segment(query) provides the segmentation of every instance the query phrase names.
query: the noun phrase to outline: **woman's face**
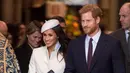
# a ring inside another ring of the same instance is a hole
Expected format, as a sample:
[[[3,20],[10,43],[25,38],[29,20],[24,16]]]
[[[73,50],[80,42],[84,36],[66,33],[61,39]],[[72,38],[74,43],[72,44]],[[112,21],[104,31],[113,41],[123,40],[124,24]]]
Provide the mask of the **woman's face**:
[[[35,31],[35,32],[29,35],[27,35],[28,41],[29,44],[34,48],[36,48],[40,46],[41,44],[42,35],[39,31]]]
[[[54,47],[56,43],[58,38],[54,30],[50,29],[43,32],[43,40],[46,46],[49,47]]]

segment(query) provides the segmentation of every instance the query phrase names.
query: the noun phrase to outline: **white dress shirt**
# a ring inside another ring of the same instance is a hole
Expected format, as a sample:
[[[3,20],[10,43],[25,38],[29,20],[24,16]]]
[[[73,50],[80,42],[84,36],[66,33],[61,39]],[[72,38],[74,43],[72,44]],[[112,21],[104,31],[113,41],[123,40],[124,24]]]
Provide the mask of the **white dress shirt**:
[[[100,36],[101,34],[101,30],[99,30],[97,34],[96,34],[92,37],[88,36],[88,34],[85,39],[85,48],[86,60],[87,62],[88,57],[87,59],[88,55],[88,53],[89,41],[91,37],[93,40],[92,42],[93,50],[92,55],[94,55],[95,50]]]
[[[54,51],[52,51],[50,57],[49,56],[48,51],[46,46],[34,49],[32,54],[29,66],[29,72],[27,73],[46,73],[51,70],[52,70],[56,73],[63,73],[64,71],[65,66],[65,62],[62,55],[61,54],[57,55],[57,53],[59,49],[61,46],[59,42],[58,41],[55,47]]]
[[[130,32],[129,30],[125,30],[126,40],[128,43],[128,39],[129,35],[128,32]]]

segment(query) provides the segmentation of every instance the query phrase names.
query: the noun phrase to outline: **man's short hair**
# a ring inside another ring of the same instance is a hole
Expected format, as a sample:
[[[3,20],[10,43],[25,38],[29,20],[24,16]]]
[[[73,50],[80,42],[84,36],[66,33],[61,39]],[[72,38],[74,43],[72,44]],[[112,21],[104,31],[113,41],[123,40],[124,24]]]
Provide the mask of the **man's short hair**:
[[[101,9],[95,4],[88,4],[84,6],[79,10],[80,15],[90,11],[91,13],[92,11],[92,15],[94,19],[95,18],[99,16],[100,17],[102,17],[103,14]]]

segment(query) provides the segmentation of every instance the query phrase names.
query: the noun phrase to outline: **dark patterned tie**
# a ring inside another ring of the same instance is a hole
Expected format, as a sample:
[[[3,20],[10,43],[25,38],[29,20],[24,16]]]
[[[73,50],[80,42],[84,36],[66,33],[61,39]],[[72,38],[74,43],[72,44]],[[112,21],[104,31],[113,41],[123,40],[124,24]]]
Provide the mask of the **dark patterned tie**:
[[[91,63],[92,57],[92,53],[93,49],[92,44],[93,39],[91,37],[89,41],[88,52],[88,71],[89,71]]]

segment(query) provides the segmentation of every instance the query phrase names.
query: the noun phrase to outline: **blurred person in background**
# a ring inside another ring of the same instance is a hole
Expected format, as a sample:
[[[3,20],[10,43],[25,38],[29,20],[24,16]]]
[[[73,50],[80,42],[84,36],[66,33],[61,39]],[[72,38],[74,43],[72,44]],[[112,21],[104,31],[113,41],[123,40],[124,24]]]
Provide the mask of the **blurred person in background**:
[[[67,30],[66,25],[67,27],[65,19],[63,17],[59,16],[55,16],[49,19],[57,19],[58,20],[60,24],[59,24],[67,36],[67,37],[69,37],[65,40],[69,42],[72,38],[69,38],[71,36],[67,34],[69,33]],[[70,33],[71,33],[71,32],[70,31]],[[72,37],[73,37],[73,36],[72,35]]]
[[[55,16],[50,19],[57,19],[59,21],[60,25],[64,31],[65,33],[66,31],[66,23],[64,18],[60,16]]]
[[[42,35],[40,31],[41,31],[41,27],[42,25],[37,21],[35,20],[31,22],[27,25],[26,30],[26,38],[24,39],[23,37],[23,41],[24,40],[22,45],[19,47],[15,49],[16,56],[19,62],[20,68],[22,73],[28,73],[28,67],[31,55],[34,48],[37,48],[41,46],[42,45],[41,38],[42,40]]]
[[[7,38],[8,34],[8,28],[6,23],[2,21],[0,21],[0,73],[21,73],[20,70],[17,59],[16,60],[16,56],[12,47],[10,43]]]
[[[120,19],[120,21],[122,28],[121,28],[117,30],[111,34],[113,36],[119,40],[120,40],[123,52],[124,52],[125,59],[126,73],[130,73],[130,2],[126,2],[128,3],[123,4],[121,8],[120,9],[119,13]]]
[[[9,41],[10,41],[13,48],[14,49],[15,49],[18,43],[18,25],[13,23],[9,23],[7,24],[8,28],[8,37],[7,37]]]
[[[17,48],[22,45],[22,44],[25,40],[26,36],[26,25],[22,23],[21,23],[19,24],[18,25],[18,42],[16,48]]]
[[[65,64],[65,59],[67,47],[67,44],[65,39],[67,38],[63,30],[60,26],[59,24],[60,24],[58,20],[54,19],[49,19],[51,20],[46,21],[42,27],[41,32],[43,36],[43,40],[45,44],[46,45],[35,49],[34,49],[32,54],[29,66],[29,72],[27,73],[62,73],[64,72]]]

